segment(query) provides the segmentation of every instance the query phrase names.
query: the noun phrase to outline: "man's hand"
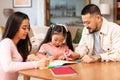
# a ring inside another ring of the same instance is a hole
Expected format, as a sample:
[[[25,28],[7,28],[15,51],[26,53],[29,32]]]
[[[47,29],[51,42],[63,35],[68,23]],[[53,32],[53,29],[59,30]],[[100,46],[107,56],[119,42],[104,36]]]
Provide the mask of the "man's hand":
[[[86,56],[83,56],[81,60],[84,62],[88,63],[100,61],[101,57],[98,55],[90,55],[92,56],[88,55],[84,55]]]

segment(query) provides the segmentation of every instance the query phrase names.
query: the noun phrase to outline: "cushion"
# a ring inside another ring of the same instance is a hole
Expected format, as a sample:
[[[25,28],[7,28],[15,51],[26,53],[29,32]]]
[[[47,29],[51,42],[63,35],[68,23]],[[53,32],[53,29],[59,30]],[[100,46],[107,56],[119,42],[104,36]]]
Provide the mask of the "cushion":
[[[30,38],[32,45],[32,49],[31,53],[33,53],[33,54],[37,52],[39,47],[39,46],[43,40],[45,36],[46,35],[41,33],[39,34],[38,34]]]

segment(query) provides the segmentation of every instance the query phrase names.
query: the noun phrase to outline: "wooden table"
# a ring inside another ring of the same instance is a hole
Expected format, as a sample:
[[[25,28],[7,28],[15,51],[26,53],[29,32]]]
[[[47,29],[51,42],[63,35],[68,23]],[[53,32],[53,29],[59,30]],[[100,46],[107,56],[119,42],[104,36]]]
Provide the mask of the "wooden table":
[[[73,76],[56,77],[55,77],[51,74],[50,69],[37,69],[25,70],[19,71],[19,73],[24,75],[24,80],[30,80],[30,77],[41,78],[39,79],[50,80],[120,80],[120,62],[107,62],[91,63],[81,63],[83,62],[76,64],[72,64],[68,65],[73,67],[72,68],[76,71],[77,71],[78,74]]]

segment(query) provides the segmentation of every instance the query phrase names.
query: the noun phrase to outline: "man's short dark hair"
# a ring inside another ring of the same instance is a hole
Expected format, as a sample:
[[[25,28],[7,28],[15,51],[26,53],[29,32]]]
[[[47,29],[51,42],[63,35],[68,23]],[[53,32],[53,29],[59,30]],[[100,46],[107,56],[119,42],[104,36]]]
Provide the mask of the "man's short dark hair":
[[[90,5],[86,5],[82,10],[81,15],[92,14],[100,14],[101,16],[101,14],[100,10],[98,6],[94,4],[88,4]]]

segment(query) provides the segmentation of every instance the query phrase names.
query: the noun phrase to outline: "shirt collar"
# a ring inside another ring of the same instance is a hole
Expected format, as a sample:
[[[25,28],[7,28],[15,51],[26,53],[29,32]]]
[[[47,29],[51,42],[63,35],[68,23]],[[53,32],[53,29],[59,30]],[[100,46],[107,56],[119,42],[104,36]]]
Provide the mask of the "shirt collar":
[[[101,30],[100,28],[100,33],[105,34],[109,33],[108,32],[108,27],[109,29],[108,22],[105,18],[102,17],[103,22],[102,23]]]

